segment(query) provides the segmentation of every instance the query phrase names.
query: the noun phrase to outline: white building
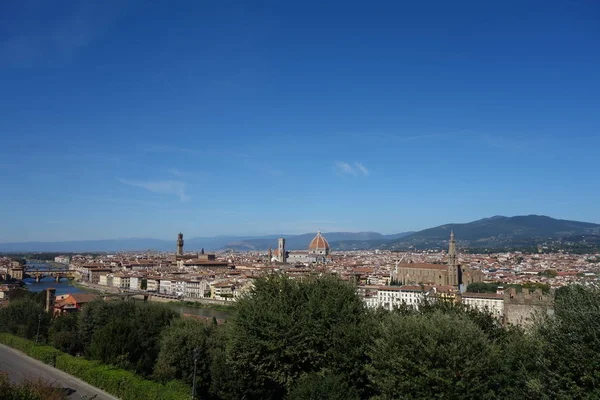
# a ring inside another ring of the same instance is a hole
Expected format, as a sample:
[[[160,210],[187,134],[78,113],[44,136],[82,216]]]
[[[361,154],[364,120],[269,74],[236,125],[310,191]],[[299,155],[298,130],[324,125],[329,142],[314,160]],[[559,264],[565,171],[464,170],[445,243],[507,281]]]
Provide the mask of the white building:
[[[160,289],[159,293],[164,294],[171,295],[172,293],[172,283],[171,279],[166,279],[166,278],[160,280]]]
[[[56,263],[69,264],[70,262],[70,257],[66,256],[56,256],[54,259],[54,260]]]
[[[436,292],[434,287],[411,286],[407,285],[403,286],[364,286],[359,288],[359,294],[363,299],[367,307],[374,308],[381,307],[390,310],[403,304],[418,308],[421,303],[426,299],[430,301],[434,301]]]
[[[142,277],[136,276],[131,276],[129,280],[129,289],[132,290],[140,290],[141,285]]]
[[[233,293],[234,285],[229,282],[223,282],[221,283],[216,283],[211,286],[211,297],[215,299],[222,300],[233,300]]]
[[[112,286],[115,287],[122,289],[129,289],[130,287],[130,278],[128,275],[120,274],[114,274],[112,280]]]
[[[462,294],[462,303],[470,306],[479,310],[483,311],[487,310],[495,316],[500,317],[504,317],[504,298],[503,294],[491,293],[467,293]]]
[[[184,296],[190,298],[204,298],[206,292],[210,290],[207,280],[186,280],[185,283]]]
[[[103,273],[105,274],[100,274],[99,277],[98,283],[99,285],[108,286],[112,286],[112,276],[109,274]]]
[[[157,277],[148,277],[147,280],[147,289],[145,289],[149,292],[153,292],[160,293],[161,285],[161,278]]]

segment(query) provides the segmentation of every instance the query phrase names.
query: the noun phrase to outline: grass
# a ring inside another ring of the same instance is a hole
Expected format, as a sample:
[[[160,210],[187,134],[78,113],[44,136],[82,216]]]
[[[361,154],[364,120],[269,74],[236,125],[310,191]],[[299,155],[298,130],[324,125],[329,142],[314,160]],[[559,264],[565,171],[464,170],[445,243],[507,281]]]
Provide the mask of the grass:
[[[94,289],[87,286],[81,284],[74,280],[70,280],[69,283],[72,286],[85,290],[85,292],[93,293],[98,294],[103,294],[104,292],[100,290]]]
[[[204,303],[191,301],[176,301],[178,302],[173,301],[168,303],[174,306],[185,306],[195,308],[211,309],[216,311],[231,312],[233,305],[215,304]]]

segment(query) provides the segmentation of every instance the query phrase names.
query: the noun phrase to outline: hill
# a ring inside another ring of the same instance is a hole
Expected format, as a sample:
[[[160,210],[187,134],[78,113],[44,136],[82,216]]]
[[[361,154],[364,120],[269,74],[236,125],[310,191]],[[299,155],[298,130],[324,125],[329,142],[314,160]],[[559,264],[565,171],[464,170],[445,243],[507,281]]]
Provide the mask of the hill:
[[[423,230],[403,238],[390,244],[393,247],[404,247],[413,246],[417,248],[446,247],[451,230],[453,230],[457,238],[463,246],[476,247],[486,247],[495,248],[502,247],[534,245],[550,241],[561,241],[580,240],[587,235],[592,236],[600,234],[600,224],[557,219],[546,216],[534,215],[508,217],[496,216],[462,224],[448,224]]]

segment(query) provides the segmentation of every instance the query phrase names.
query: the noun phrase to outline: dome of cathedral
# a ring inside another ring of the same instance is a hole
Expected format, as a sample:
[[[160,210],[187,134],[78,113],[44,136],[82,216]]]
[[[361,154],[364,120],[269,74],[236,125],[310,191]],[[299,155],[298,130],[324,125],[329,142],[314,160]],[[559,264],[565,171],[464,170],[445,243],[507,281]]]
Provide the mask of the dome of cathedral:
[[[310,242],[308,250],[310,251],[314,251],[323,250],[329,251],[330,249],[329,245],[326,239],[321,235],[320,231],[319,231],[314,239]]]

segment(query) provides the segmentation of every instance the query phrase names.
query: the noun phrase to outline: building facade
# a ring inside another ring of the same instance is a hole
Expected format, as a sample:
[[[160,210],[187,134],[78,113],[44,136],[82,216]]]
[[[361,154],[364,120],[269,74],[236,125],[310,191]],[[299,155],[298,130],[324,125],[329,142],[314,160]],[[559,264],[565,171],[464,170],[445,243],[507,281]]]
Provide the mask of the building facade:
[[[456,251],[455,233],[451,232],[449,244],[447,263],[443,264],[413,263],[407,263],[399,264],[396,268],[394,279],[403,284],[420,284],[442,286],[452,286],[459,287],[464,292],[467,285],[471,283],[483,281],[484,275],[480,270],[468,268],[459,264]]]
[[[282,263],[299,264],[305,264],[326,263],[330,261],[330,248],[329,244],[319,230],[316,236],[310,241],[307,251],[285,251],[285,238],[278,238],[278,247],[274,254],[275,261]]]

